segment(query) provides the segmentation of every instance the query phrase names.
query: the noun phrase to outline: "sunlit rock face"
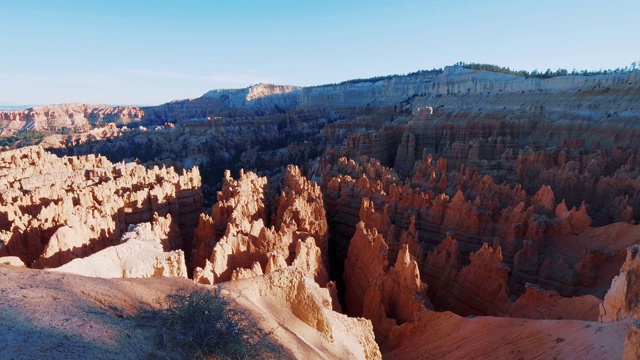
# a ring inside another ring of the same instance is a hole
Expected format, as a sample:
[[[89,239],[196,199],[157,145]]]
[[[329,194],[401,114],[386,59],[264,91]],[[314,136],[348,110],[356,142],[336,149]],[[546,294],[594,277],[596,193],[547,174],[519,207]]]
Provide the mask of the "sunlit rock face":
[[[130,226],[167,216],[173,230],[158,240],[166,251],[185,248],[190,242],[202,208],[201,179],[197,168],[178,174],[173,168],[161,167],[148,168],[135,163],[112,163],[102,156],[58,157],[38,147],[29,147],[0,153],[0,235],[3,245],[0,249],[0,256],[18,256],[26,265],[40,268],[57,267],[77,258],[85,257],[118,243]]]
[[[176,277],[187,277],[187,271],[185,258],[183,250],[172,250],[170,241],[173,235],[180,231],[168,213],[165,217],[154,216],[153,222],[137,224],[132,230],[125,233],[118,244],[99,251],[86,257],[74,259],[52,270],[93,277],[108,278]]]
[[[116,106],[77,104],[60,104],[35,107],[19,111],[0,111],[0,135],[9,136],[21,131],[29,130],[42,131],[58,131],[62,129],[73,132],[90,130],[97,126],[115,122],[126,124],[133,122],[139,122],[144,116],[144,111],[138,107],[126,106]]]
[[[292,267],[315,279],[317,283],[324,287],[329,281],[327,268],[328,230],[320,187],[304,178],[297,167],[289,166],[285,173],[282,190],[274,201],[274,213],[265,206],[265,195],[267,179],[252,172],[241,172],[239,179],[234,180],[227,171],[223,183],[222,191],[218,192],[218,201],[213,207],[211,216],[202,214],[195,236],[195,249],[193,261],[196,267],[193,278],[198,282],[210,284],[265,274],[287,267]]]

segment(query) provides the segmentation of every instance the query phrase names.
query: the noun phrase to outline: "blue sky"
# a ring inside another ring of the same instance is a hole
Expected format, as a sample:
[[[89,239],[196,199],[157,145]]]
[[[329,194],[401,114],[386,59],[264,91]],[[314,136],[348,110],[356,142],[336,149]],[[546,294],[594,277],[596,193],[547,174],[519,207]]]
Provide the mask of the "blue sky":
[[[221,0],[198,1],[130,0],[95,1],[91,0],[0,0],[0,105],[65,103],[69,102],[152,105],[178,99],[197,97],[211,89],[244,87],[257,83],[312,85],[447,66],[458,61],[491,63],[518,69],[593,69],[623,67],[640,59],[639,37],[640,33],[640,0],[490,0],[392,1],[366,0],[273,0],[269,1]]]

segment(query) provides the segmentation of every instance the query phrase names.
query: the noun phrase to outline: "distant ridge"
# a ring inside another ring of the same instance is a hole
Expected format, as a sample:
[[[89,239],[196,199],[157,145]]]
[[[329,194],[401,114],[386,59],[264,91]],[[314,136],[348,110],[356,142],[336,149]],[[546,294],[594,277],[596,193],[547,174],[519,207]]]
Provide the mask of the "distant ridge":
[[[36,106],[40,106],[38,105],[6,105],[0,104],[0,111],[18,111],[27,109]]]

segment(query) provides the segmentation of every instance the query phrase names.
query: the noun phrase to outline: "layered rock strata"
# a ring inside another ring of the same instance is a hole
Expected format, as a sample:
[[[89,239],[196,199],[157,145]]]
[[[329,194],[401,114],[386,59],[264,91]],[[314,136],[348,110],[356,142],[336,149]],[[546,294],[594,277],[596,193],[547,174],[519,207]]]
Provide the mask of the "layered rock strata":
[[[26,130],[44,131],[48,130],[57,131],[64,129],[75,132],[91,130],[97,125],[116,122],[125,124],[140,121],[144,116],[144,111],[138,107],[124,106],[117,106],[77,104],[61,104],[35,107],[19,111],[5,112],[0,112],[0,134],[4,136],[10,136],[18,132]]]

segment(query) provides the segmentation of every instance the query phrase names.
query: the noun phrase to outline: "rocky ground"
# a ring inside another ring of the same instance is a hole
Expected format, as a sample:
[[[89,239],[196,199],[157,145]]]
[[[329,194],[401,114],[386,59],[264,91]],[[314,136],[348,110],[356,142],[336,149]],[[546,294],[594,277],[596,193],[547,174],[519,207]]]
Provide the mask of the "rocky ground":
[[[164,306],[164,298],[178,289],[190,289],[196,286],[192,281],[173,277],[155,277],[143,279],[104,279],[0,265],[0,316],[2,359],[19,359],[63,358],[68,359],[126,359],[179,358],[175,349],[163,349],[162,326],[138,314]],[[280,359],[293,358],[379,358],[379,352],[369,323],[362,319],[352,319],[324,307],[331,299],[315,284],[309,283],[300,273],[282,272],[272,277],[256,282],[239,281],[224,285],[223,295],[238,299],[237,307],[243,310],[261,327],[270,332],[276,343],[275,351],[268,358]],[[325,323],[321,333],[311,323],[311,319]],[[292,292],[290,297],[283,296],[283,292]],[[300,306],[304,306],[304,316],[301,316]]]

